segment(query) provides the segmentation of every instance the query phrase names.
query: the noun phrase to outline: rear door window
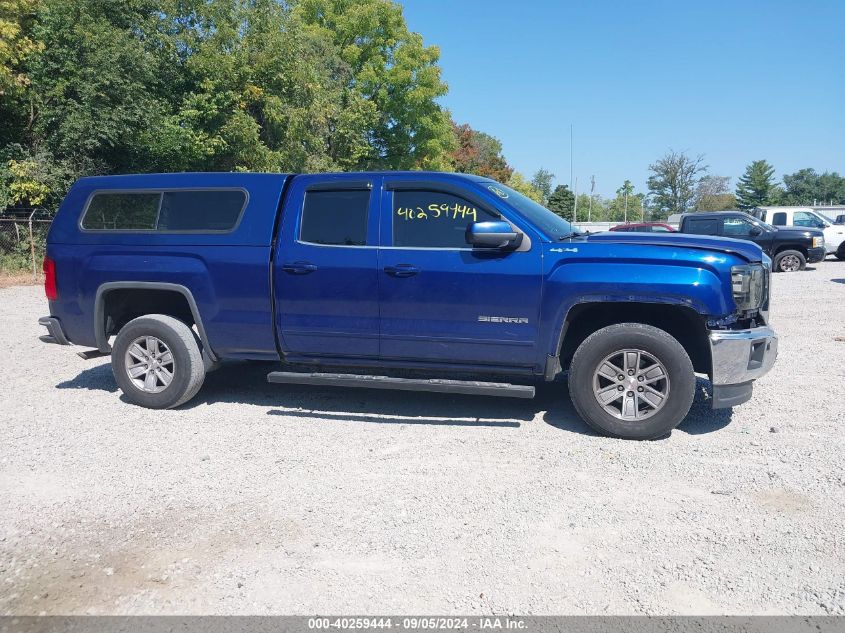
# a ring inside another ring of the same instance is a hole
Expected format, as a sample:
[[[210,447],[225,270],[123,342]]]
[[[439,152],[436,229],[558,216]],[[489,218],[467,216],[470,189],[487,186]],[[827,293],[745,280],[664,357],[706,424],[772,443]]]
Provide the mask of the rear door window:
[[[362,246],[366,244],[370,190],[315,190],[306,192],[300,228],[300,241],[310,243],[329,246]]]
[[[717,219],[689,219],[686,224],[686,232],[694,234],[711,235],[717,235],[719,231],[719,227],[720,221]]]

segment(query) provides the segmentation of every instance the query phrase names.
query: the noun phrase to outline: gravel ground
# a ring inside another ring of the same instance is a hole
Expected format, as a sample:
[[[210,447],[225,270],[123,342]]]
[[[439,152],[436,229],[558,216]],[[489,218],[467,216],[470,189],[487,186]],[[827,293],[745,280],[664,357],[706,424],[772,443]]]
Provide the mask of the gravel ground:
[[[772,319],[782,339],[775,369],[758,383],[753,401],[733,410],[712,412],[707,406],[704,380],[689,416],[667,440],[639,443],[597,437],[575,416],[562,384],[544,385],[535,401],[273,386],[263,381],[268,365],[230,364],[210,376],[197,399],[179,410],[154,413],[122,402],[107,359],[84,362],[71,349],[41,344],[36,320],[47,309],[40,287],[0,289],[0,349],[10,352],[0,369],[0,614],[17,614],[512,613],[525,614],[844,614],[845,606],[845,340],[845,272],[845,262],[827,261],[804,273],[774,276]]]

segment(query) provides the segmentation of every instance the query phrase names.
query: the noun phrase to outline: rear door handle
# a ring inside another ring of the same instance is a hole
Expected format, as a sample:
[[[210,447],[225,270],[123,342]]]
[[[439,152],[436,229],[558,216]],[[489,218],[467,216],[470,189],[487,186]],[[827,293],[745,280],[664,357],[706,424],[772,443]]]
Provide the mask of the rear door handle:
[[[398,264],[395,266],[386,266],[384,270],[387,274],[396,277],[410,277],[415,275],[421,271],[418,267],[408,264]]]
[[[317,270],[317,266],[308,262],[300,262],[296,262],[283,264],[282,269],[284,271],[291,274],[308,274]]]

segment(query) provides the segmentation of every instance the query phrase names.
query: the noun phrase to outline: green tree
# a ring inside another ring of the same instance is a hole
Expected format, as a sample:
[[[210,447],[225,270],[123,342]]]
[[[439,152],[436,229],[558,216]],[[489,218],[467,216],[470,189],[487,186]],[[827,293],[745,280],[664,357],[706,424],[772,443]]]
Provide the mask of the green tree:
[[[0,0],[0,96],[6,97],[30,84],[24,68],[24,64],[27,58],[43,48],[43,44],[31,38],[31,27],[35,17],[38,4],[38,0]]]
[[[695,189],[701,174],[705,173],[707,168],[703,163],[703,156],[689,157],[684,153],[671,150],[666,154],[648,167],[652,173],[647,182],[653,204],[659,213],[664,214],[683,213],[691,207],[695,196]]]
[[[578,211],[579,218],[586,219],[595,222],[609,221],[606,201],[599,195],[579,194]]]
[[[133,159],[139,152],[143,135],[160,127],[166,112],[157,96],[160,90],[159,61],[136,31],[148,25],[150,11],[136,2],[86,0],[70,3],[59,0],[46,0],[40,14],[34,34],[45,44],[44,50],[33,58],[30,72],[36,112],[32,129],[36,145],[42,142],[46,150],[58,160],[67,160],[77,165],[79,173],[106,173],[110,171],[130,171],[138,165]]]
[[[643,204],[642,202],[643,194],[635,194],[634,187],[630,180],[625,180],[622,186],[617,189],[615,198],[608,201],[606,217],[608,221],[623,221],[636,222],[641,221],[643,214]]]
[[[183,64],[191,87],[162,132],[157,133],[161,157],[170,163],[188,159],[192,168],[233,170],[318,171],[363,167],[371,158],[372,147],[368,139],[379,118],[375,102],[364,97],[355,87],[350,66],[340,58],[332,43],[300,27],[281,4],[268,0],[231,4],[219,0],[197,8],[199,22],[177,32],[173,47],[192,52]]]
[[[783,202],[792,205],[840,204],[845,204],[845,179],[835,172],[819,174],[812,168],[799,169],[795,174],[784,175],[783,180],[784,189]]]
[[[542,203],[542,192],[538,189],[530,182],[526,180],[522,174],[514,170],[505,184],[515,190],[537,202]]]
[[[735,209],[737,205],[736,198],[730,191],[730,177],[711,175],[705,175],[700,180],[697,187],[694,205],[696,211],[717,211],[731,209]]]
[[[774,168],[764,160],[754,160],[746,169],[744,173],[739,179],[736,190],[737,206],[742,209],[746,209],[773,204],[777,203],[777,188],[773,177]]]
[[[488,177],[503,183],[507,182],[514,170],[508,164],[502,154],[502,145],[498,139],[488,134],[473,129],[468,124],[458,125],[453,123],[453,129],[457,142],[456,146],[450,156],[456,172],[467,173]]]
[[[825,172],[819,176],[818,191],[818,195],[813,199],[820,204],[845,204],[845,179],[835,172]]]
[[[447,169],[450,165],[450,155],[455,143],[450,116],[436,101],[447,93],[447,86],[441,79],[438,47],[424,45],[421,35],[408,31],[400,5],[382,0],[301,0],[294,4],[294,16],[308,31],[334,43],[342,60],[351,68],[351,83],[363,97],[375,104],[378,118],[370,133],[371,152],[363,166],[397,169]]]
[[[0,0],[0,204],[56,204],[78,175],[123,172],[217,170],[321,171],[377,168],[450,169],[455,141],[450,116],[437,102],[447,89],[440,77],[437,48],[424,45],[420,36],[407,30],[400,5],[386,0],[160,0]],[[502,181],[512,175],[505,164]]]
[[[19,142],[32,124],[32,117],[30,81],[27,71],[28,61],[43,49],[43,43],[33,36],[32,31],[39,6],[39,0],[0,0],[0,148],[10,143]]]
[[[819,176],[813,168],[806,168],[799,170],[793,174],[788,174],[783,176],[784,194],[784,201],[788,204],[798,205],[811,203],[817,196],[818,192]]]
[[[585,193],[580,193],[577,197],[577,217],[574,218],[579,222],[584,222],[588,221],[588,212],[591,221],[601,221],[596,219],[595,215],[598,210],[595,201],[593,201],[592,210],[590,210],[590,195]]]
[[[538,190],[541,192],[543,202],[547,201],[552,191],[552,185],[555,175],[542,167],[536,171],[531,180],[531,184]]]
[[[556,214],[567,220],[572,221],[574,208],[575,198],[574,193],[564,184],[556,186],[550,196],[547,203],[547,207]]]

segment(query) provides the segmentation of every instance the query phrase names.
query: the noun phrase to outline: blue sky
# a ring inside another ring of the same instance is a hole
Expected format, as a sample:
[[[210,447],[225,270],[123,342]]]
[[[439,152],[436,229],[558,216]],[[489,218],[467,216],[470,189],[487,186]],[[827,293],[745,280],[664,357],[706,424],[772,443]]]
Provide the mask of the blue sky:
[[[441,67],[450,92],[442,101],[456,119],[501,139],[507,160],[528,177],[542,165],[556,174],[559,182],[570,183],[569,128],[574,124],[574,169],[581,192],[589,188],[589,176],[596,175],[596,193],[611,196],[627,177],[643,192],[648,174],[648,165],[671,148],[704,155],[711,173],[732,177],[732,186],[750,161],[764,157],[775,166],[778,177],[804,167],[845,173],[845,0],[743,1],[726,2],[719,0],[544,2],[484,0],[402,0],[408,26],[441,49]]]

